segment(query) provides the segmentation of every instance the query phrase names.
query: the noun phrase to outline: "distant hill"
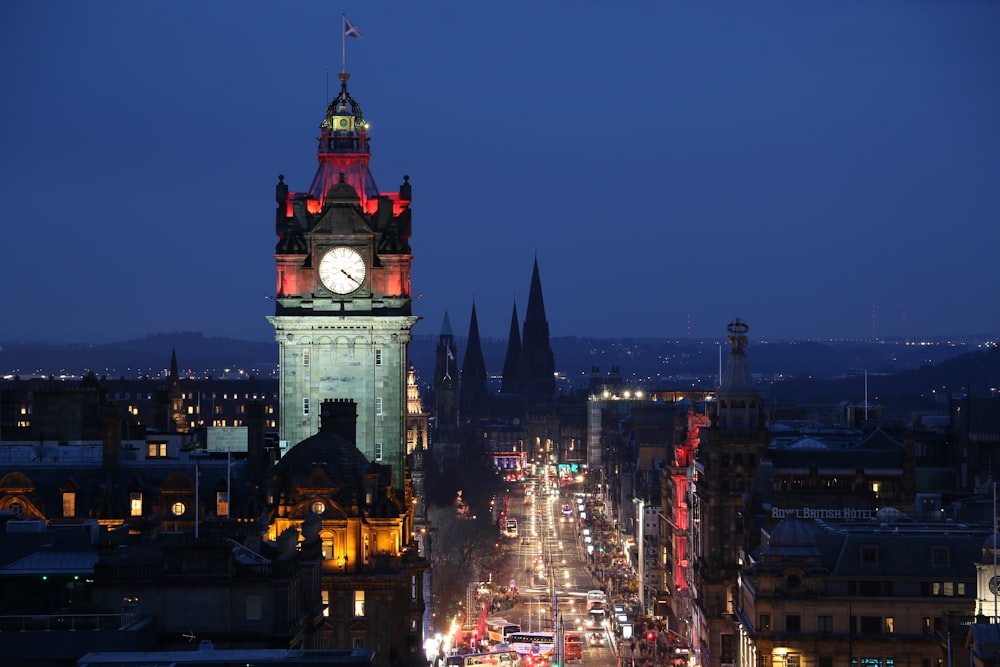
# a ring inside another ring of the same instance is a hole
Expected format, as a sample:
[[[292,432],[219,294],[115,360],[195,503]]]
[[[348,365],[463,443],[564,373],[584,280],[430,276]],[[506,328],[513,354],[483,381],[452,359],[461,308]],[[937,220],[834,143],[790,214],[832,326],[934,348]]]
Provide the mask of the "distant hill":
[[[0,347],[0,375],[19,375],[23,377],[42,375],[83,375],[92,370],[98,376],[119,377],[155,376],[168,370],[172,352],[176,350],[178,365],[182,373],[207,374],[220,377],[229,369],[242,369],[257,376],[267,376],[275,371],[278,357],[276,344],[253,342],[224,338],[210,338],[196,332],[150,334],[145,338],[102,344],[3,343]]]
[[[867,370],[869,399],[917,407],[930,401],[940,403],[942,395],[971,387],[975,394],[1000,386],[1000,354],[996,349],[950,344],[914,345],[899,341],[857,342],[821,342],[809,341],[751,342],[747,350],[749,366],[767,399],[780,402],[861,401],[864,397],[864,375]],[[155,333],[140,339],[98,345],[22,343],[3,343],[0,347],[0,376],[84,375],[90,370],[99,376],[118,377],[158,376],[166,373],[174,350],[182,374],[240,377],[241,373],[262,377],[277,376],[278,344],[207,337],[198,332]],[[615,366],[624,382],[660,389],[715,388],[720,368],[719,341],[556,337],[551,340],[558,372],[564,376],[563,389],[587,387],[593,372],[605,379]],[[414,336],[409,355],[421,385],[427,388],[433,377],[437,336]],[[496,377],[501,373],[507,340],[482,339],[487,370]],[[457,339],[459,367],[463,361],[466,347],[464,339]],[[723,341],[721,364],[725,363],[729,346]]]

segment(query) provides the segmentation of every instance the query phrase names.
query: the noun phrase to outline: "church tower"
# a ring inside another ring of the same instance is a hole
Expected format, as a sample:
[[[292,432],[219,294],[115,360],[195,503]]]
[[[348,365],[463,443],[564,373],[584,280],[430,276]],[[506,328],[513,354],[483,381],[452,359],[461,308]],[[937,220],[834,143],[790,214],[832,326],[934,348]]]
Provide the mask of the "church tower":
[[[433,411],[436,431],[453,431],[458,426],[458,406],[459,372],[457,362],[457,350],[449,317],[446,311],[436,349],[436,360],[433,384],[434,389],[433,404]]]
[[[275,314],[267,319],[274,327],[279,349],[280,377],[280,439],[283,452],[319,432],[319,405],[328,400],[354,401],[357,406],[356,446],[370,461],[392,465],[394,489],[404,488],[408,351],[412,328],[419,319],[411,314],[410,279],[411,188],[405,175],[398,192],[380,193],[369,169],[370,157],[368,127],[359,105],[347,91],[348,73],[340,73],[341,92],[330,102],[320,125],[317,171],[307,192],[291,192],[280,175],[276,190],[276,281]]]
[[[523,391],[529,405],[549,399],[555,392],[555,369],[554,356],[550,344],[549,327],[546,317],[538,266],[537,256],[533,268],[526,315],[523,327],[520,380],[523,384]]]
[[[466,352],[463,359],[460,388],[460,417],[462,421],[487,416],[489,405],[488,377],[481,342],[475,304],[473,304],[469,329]]]
[[[508,339],[508,344],[503,369],[501,389],[501,393],[506,395],[519,394],[523,387],[520,375],[520,365],[522,350],[516,304],[515,302],[513,309]]]

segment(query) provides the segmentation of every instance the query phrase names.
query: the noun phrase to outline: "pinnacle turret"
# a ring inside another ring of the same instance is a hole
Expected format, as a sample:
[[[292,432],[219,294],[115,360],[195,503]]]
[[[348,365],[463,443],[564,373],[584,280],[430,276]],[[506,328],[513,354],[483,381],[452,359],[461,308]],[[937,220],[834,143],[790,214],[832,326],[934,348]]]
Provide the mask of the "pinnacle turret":
[[[473,304],[470,322],[466,353],[463,359],[461,374],[460,395],[460,412],[462,420],[472,419],[477,417],[486,416],[488,409],[488,377],[481,342],[475,304]]]
[[[748,342],[747,335],[749,326],[738,317],[727,326],[730,352],[725,371],[721,380],[720,391],[745,390],[752,389],[752,377],[747,362],[745,350]]]
[[[756,431],[762,422],[760,393],[754,387],[745,352],[748,341],[747,335],[749,327],[743,320],[737,318],[727,326],[730,354],[717,396],[718,429],[725,431]]]

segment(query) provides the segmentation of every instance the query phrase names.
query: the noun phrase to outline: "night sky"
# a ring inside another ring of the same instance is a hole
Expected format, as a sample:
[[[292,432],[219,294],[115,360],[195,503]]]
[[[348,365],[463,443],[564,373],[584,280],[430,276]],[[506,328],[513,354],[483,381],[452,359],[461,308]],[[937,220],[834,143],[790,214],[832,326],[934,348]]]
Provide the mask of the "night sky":
[[[347,43],[348,86],[372,126],[372,171],[380,191],[395,191],[407,173],[413,186],[413,293],[418,335],[437,335],[446,309],[456,334],[465,335],[474,301],[483,337],[506,338],[513,304],[524,317],[533,260],[538,259],[552,336],[721,337],[734,316],[750,322],[752,338],[849,338],[1000,334],[1000,4],[992,0],[645,0],[617,3],[584,0],[387,2],[47,2],[8,0],[0,4],[0,189],[2,212],[0,341],[111,342],[158,332],[201,331],[206,335],[270,341],[274,286],[274,186],[281,173],[293,191],[307,190],[315,170],[318,127],[341,70],[342,12],[365,36]]]

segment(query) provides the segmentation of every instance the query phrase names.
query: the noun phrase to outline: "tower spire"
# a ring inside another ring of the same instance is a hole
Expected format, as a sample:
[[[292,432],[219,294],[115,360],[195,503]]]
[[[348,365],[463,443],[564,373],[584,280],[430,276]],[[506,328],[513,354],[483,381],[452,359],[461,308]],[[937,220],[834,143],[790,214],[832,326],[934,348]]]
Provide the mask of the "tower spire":
[[[523,384],[520,374],[520,366],[522,350],[517,311],[515,302],[512,312],[512,316],[508,339],[508,344],[503,368],[501,394],[515,394],[522,390]]]
[[[348,90],[349,73],[345,71],[337,74],[341,83],[339,93],[328,105],[321,122],[317,158],[319,165],[309,190],[310,197],[322,204],[330,188],[343,180],[357,190],[362,208],[371,214],[370,199],[373,207],[379,192],[369,168],[370,152],[368,131],[370,127],[363,114],[361,106]]]
[[[482,349],[475,303],[473,303],[466,351],[462,365],[460,391],[460,412],[462,420],[486,416],[488,397],[487,372]]]
[[[458,401],[459,373],[457,363],[456,346],[447,310],[444,316],[436,350],[435,372],[433,381],[434,387],[433,408],[434,406],[435,428],[439,431],[457,428],[458,418]]]
[[[523,327],[520,375],[524,393],[529,403],[548,398],[555,393],[555,368],[554,357],[550,343],[549,326],[546,318],[537,255],[534,261],[526,315]]]

